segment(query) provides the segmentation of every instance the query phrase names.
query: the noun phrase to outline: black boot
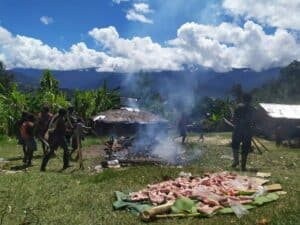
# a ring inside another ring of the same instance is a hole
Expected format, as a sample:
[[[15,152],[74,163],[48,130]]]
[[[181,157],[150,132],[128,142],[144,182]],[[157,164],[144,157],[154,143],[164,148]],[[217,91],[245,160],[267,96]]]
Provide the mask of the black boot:
[[[27,149],[25,143],[22,147],[23,153],[24,154],[23,159],[23,163],[25,164],[27,160]]]
[[[245,153],[243,154],[242,154],[241,169],[243,171],[247,171],[246,167],[247,159],[247,155],[249,155]]]
[[[46,171],[46,167],[48,162],[50,158],[53,153],[53,151],[51,151],[47,153],[43,158],[41,166],[40,171],[44,171],[42,172]]]
[[[238,166],[239,164],[239,151],[240,150],[236,149],[231,150],[233,151],[233,160],[232,167],[234,168]]]

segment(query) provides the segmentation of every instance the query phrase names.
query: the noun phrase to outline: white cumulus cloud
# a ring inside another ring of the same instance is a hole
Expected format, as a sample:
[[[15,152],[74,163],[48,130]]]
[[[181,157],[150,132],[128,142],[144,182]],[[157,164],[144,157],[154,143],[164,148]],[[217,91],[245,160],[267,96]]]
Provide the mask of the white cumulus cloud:
[[[41,19],[40,20],[43,24],[48,25],[54,22],[54,19],[51,17],[47,16],[43,16],[39,18]]]
[[[119,4],[120,4],[120,3],[129,1],[131,0],[111,0],[114,2],[112,3]]]
[[[66,52],[61,51],[54,47],[51,47],[45,44],[40,40],[29,37],[18,35],[15,36],[8,31],[4,28],[0,26],[0,56],[8,68],[20,67],[23,68],[38,68],[43,69],[48,68],[65,70],[82,68],[93,67],[100,65],[106,61],[108,57],[105,53],[96,51],[92,49],[88,49],[85,43],[81,42],[74,45]]]
[[[146,14],[152,13],[153,11],[148,4],[144,3],[135,3],[134,5],[133,3],[133,8],[128,10],[126,16],[127,20],[134,21],[136,21],[144,23],[152,24],[153,22],[154,21],[148,18],[147,18]]]
[[[131,39],[125,39],[120,37],[115,27],[111,27],[105,28],[95,28],[88,33],[101,45],[106,49],[109,55],[118,59],[111,62],[115,69],[124,71],[133,72],[144,70],[177,70],[181,69],[181,65],[177,62],[176,49],[167,47],[163,47],[157,43],[153,42],[150,37],[135,37]]]
[[[187,23],[181,26],[178,30],[176,39],[169,41],[169,44],[177,48],[183,58],[184,63],[202,65],[206,67],[213,68],[218,71],[227,71],[233,68],[250,68],[258,71],[272,67],[285,66],[293,60],[300,58],[300,46],[295,37],[286,30],[279,28],[272,34],[268,34],[264,31],[262,26],[251,21],[247,21],[242,27],[228,23],[223,23],[218,26],[205,25],[194,23]]]
[[[148,13],[152,12],[154,10],[151,10],[148,4],[144,3],[135,3],[133,6],[135,11],[138,12],[147,14]]]
[[[260,23],[271,26],[280,28],[300,30],[300,0],[224,0],[222,6],[235,16],[241,16],[247,19],[254,19]]]
[[[84,42],[80,42],[73,45],[67,51],[63,51],[48,45],[37,39],[20,35],[14,35],[6,29],[0,26],[0,60],[4,61],[8,68],[20,67],[27,68],[45,68],[65,70],[95,67],[100,71],[130,72],[147,71],[176,70],[181,70],[184,65],[196,65],[211,68],[216,71],[223,72],[231,70],[233,68],[249,68],[258,71],[275,67],[284,66],[290,63],[291,61],[300,59],[300,45],[292,32],[278,27],[273,33],[266,33],[261,25],[249,20],[242,26],[229,23],[222,23],[216,26],[206,25],[195,23],[184,23],[177,31],[177,35],[174,39],[167,41],[165,46],[155,42],[149,37],[135,37],[128,39],[121,37],[115,27],[95,28],[88,32],[89,36],[95,40],[102,48],[102,50],[88,48]]]

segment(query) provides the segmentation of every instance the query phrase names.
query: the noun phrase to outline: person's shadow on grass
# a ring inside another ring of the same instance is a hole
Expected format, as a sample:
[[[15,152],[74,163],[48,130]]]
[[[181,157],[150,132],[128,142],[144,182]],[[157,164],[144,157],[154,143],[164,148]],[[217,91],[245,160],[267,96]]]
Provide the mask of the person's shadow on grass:
[[[22,156],[18,156],[16,157],[8,158],[7,160],[11,162],[16,161],[23,160],[23,157]],[[43,157],[43,155],[37,155],[33,156],[33,159],[42,159]]]
[[[22,164],[24,165],[19,165],[13,166],[9,169],[15,171],[24,170],[26,169],[31,166],[26,165]]]

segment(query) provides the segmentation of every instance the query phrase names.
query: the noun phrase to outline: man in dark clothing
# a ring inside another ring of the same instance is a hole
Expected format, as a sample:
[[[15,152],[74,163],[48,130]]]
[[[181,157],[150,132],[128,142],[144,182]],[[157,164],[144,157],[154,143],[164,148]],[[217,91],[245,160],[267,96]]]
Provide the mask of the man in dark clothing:
[[[47,146],[45,142],[45,135],[48,129],[49,124],[53,116],[50,112],[50,110],[48,106],[44,106],[42,111],[38,114],[38,118],[37,135],[38,137],[41,141],[44,154],[44,155],[46,154]]]
[[[24,162],[27,166],[31,166],[32,164],[33,152],[36,151],[37,147],[34,137],[34,127],[35,127],[34,123],[35,119],[33,115],[28,115],[28,117],[27,121],[24,121],[20,129],[21,136],[24,141],[26,149],[25,153]]]
[[[63,157],[63,169],[65,169],[69,167],[69,151],[65,136],[66,134],[66,126],[65,122],[66,110],[64,109],[60,109],[58,115],[53,118],[50,123],[49,128],[49,141],[50,151],[44,156],[41,167],[41,171],[45,171],[48,162],[50,158],[54,153],[54,151],[58,149],[58,146],[62,148],[64,152]]]
[[[256,112],[255,108],[250,105],[252,98],[248,93],[243,96],[243,103],[238,106],[234,113],[233,122],[235,126],[232,136],[232,142],[233,156],[234,160],[232,166],[235,167],[239,165],[239,152],[240,144],[242,144],[241,161],[241,170],[244,171],[246,170],[247,157],[251,149],[251,145],[253,134],[255,123],[255,116]]]
[[[182,113],[182,114],[179,120],[178,124],[178,128],[180,136],[181,138],[182,136],[182,144],[186,143],[185,142],[185,141],[187,134],[187,117],[185,113]]]
[[[23,154],[24,154],[23,161],[25,164],[26,162],[26,146],[25,142],[21,136],[21,128],[24,122],[27,121],[27,118],[29,114],[30,113],[24,112],[23,111],[21,117],[19,121],[18,120],[16,125],[17,129],[17,134],[18,144],[22,146]]]
[[[283,139],[283,130],[281,125],[280,124],[276,127],[275,132],[275,134],[276,146],[279,147],[282,145]]]
[[[67,128],[66,136],[67,142],[69,145],[73,145],[73,137],[74,131],[76,124],[77,118],[78,118],[75,112],[74,113],[74,108],[73,106],[69,106],[67,110],[66,120]]]

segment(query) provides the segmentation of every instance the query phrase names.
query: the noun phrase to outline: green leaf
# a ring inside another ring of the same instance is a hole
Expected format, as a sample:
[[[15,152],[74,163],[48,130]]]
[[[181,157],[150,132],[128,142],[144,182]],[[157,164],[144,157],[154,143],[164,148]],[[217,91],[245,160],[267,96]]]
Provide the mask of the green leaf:
[[[122,192],[116,191],[115,194],[117,199],[113,204],[113,208],[117,210],[118,210],[126,208],[127,209],[132,213],[136,215],[152,207],[152,205],[138,202],[129,202],[124,200],[128,199],[128,195]]]
[[[188,198],[184,197],[181,197],[177,199],[172,207],[172,213],[197,213],[196,203],[192,200]]]
[[[238,195],[243,196],[250,196],[254,194],[256,192],[250,191],[240,191],[239,190]]]
[[[258,205],[262,205],[269,202],[276,201],[279,197],[279,195],[275,193],[268,193],[268,194],[263,196],[259,196],[255,198],[253,203],[251,204]]]
[[[230,214],[234,213],[232,209],[233,208],[228,207],[226,208],[224,208],[218,211],[219,214]],[[242,205],[248,210],[255,208],[257,207],[253,205]]]

